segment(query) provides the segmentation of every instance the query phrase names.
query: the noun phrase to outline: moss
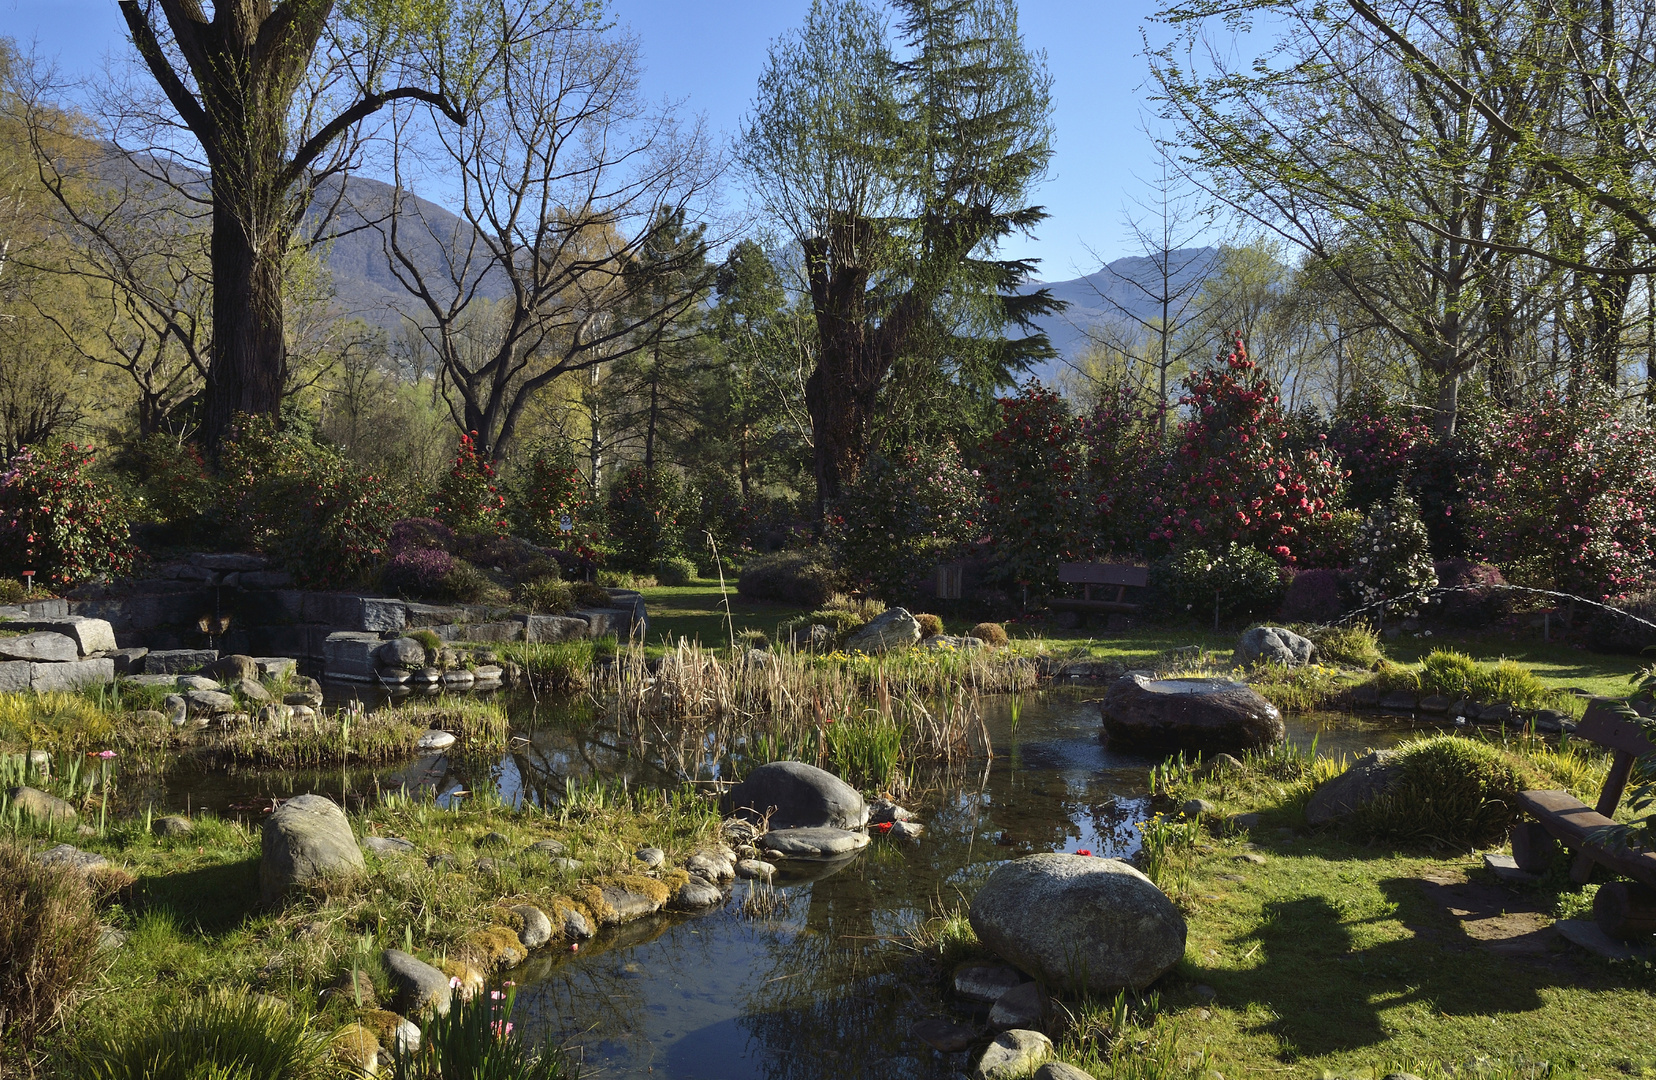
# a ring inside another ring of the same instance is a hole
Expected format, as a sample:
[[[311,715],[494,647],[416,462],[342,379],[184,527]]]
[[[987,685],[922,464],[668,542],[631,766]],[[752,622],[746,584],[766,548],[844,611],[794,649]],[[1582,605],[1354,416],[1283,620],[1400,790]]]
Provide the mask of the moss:
[[[467,1000],[483,990],[486,984],[486,975],[476,966],[463,960],[454,958],[443,958],[436,966],[452,979],[459,979],[462,997]]]
[[[561,933],[563,924],[570,913],[578,914],[591,927],[597,926],[600,921],[592,909],[585,903],[561,895],[552,897],[546,910],[554,926],[555,932]]]
[[[658,905],[665,904],[671,895],[671,891],[666,883],[656,878],[633,874],[618,874],[604,880],[603,883],[619,887],[635,894],[645,896]]]
[[[986,622],[975,625],[969,632],[969,636],[977,638],[992,646],[1000,647],[1008,644],[1009,638],[1004,629],[1000,624]]]
[[[360,1024],[350,1024],[336,1032],[332,1040],[332,1051],[336,1059],[351,1068],[366,1074],[372,1074],[377,1071],[381,1046],[374,1032]]]
[[[928,613],[916,613],[914,616],[920,627],[922,639],[940,636],[944,630],[944,625],[942,620],[939,616]]]
[[[672,868],[661,871],[660,880],[668,889],[670,894],[675,893],[690,881],[690,875],[687,870],[680,868]]]
[[[409,637],[419,642],[426,649],[428,663],[432,661],[441,651],[444,646],[442,639],[433,631],[427,628],[422,628],[408,631],[405,636]]]
[[[594,928],[602,924],[611,924],[617,920],[618,914],[613,906],[604,899],[601,889],[596,885],[588,883],[578,887],[576,895],[578,901],[589,916],[589,924]]]
[[[1424,840],[1463,848],[1498,842],[1518,816],[1517,793],[1541,784],[1541,774],[1519,756],[1490,744],[1452,735],[1440,735],[1405,744],[1398,748],[1399,777],[1385,795],[1360,809],[1352,818],[1352,825],[1361,834],[1409,840]]]
[[[397,1013],[381,1009],[369,1009],[361,1013],[357,1022],[359,1026],[372,1033],[380,1045],[386,1047],[394,1046],[398,1028],[404,1019]]]
[[[515,965],[527,957],[528,951],[522,944],[513,930],[502,926],[489,926],[472,932],[462,939],[459,954],[461,958],[491,971],[500,967]]]

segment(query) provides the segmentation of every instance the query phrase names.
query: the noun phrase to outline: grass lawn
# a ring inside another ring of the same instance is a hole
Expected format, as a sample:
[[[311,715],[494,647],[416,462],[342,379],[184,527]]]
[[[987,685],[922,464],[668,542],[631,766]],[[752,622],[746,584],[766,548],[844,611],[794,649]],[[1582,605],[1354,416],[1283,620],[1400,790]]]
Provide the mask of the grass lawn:
[[[728,592],[722,594],[718,582],[702,580],[678,587],[655,586],[642,589],[650,617],[650,644],[675,645],[680,638],[709,647],[719,648],[728,647],[730,630],[756,629],[774,639],[781,624],[805,614],[804,609],[746,599],[737,594],[734,578],[727,581]],[[729,625],[724,604],[727,596],[729,603]]]

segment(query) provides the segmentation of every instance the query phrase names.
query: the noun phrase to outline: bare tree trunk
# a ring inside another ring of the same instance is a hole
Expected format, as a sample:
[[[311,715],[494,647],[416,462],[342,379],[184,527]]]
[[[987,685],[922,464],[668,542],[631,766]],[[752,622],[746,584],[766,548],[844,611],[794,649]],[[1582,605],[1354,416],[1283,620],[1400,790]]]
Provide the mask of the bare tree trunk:
[[[227,435],[236,414],[274,414],[279,410],[287,375],[282,299],[282,256],[259,251],[260,246],[277,245],[286,253],[287,230],[273,230],[257,244],[250,240],[230,197],[215,196],[212,249],[214,338],[206,382],[205,438],[214,447]]]

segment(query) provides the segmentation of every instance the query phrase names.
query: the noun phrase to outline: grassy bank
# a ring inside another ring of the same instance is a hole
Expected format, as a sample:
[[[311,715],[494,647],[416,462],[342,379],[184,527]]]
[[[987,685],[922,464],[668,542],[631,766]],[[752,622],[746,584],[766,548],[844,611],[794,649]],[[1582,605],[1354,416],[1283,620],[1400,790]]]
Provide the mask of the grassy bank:
[[[509,960],[516,927],[510,905],[530,903],[551,914],[575,908],[597,921],[603,903],[596,884],[631,880],[632,852],[645,845],[659,846],[678,862],[713,836],[718,817],[708,801],[694,794],[594,787],[570,790],[556,807],[512,809],[482,790],[448,808],[395,796],[350,817],[357,836],[401,837],[414,845],[412,853],[367,857],[367,876],[268,909],[259,903],[259,832],[232,822],[199,815],[187,835],[155,836],[144,817],[105,825],[97,836],[77,835],[73,824],[47,826],[11,819],[0,838],[37,851],[63,841],[105,856],[115,865],[100,918],[127,937],[105,959],[94,988],[44,1046],[48,1062],[63,1063],[74,1037],[110,1033],[217,989],[244,988],[277,997],[330,1032],[353,1021],[391,994],[378,958],[385,948],[405,948],[471,982]],[[555,839],[580,866],[574,870],[529,845]],[[361,990],[325,995],[330,986],[350,986],[355,979]]]

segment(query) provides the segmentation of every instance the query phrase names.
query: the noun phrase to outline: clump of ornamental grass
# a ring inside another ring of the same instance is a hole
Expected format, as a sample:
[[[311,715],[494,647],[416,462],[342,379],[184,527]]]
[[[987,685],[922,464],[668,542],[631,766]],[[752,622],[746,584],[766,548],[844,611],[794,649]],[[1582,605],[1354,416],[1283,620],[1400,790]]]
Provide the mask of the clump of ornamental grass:
[[[569,584],[558,578],[547,576],[520,585],[517,590],[517,598],[519,602],[527,605],[533,612],[543,614],[563,614],[573,610],[576,605],[575,596]]]
[[[98,953],[99,927],[91,892],[85,881],[74,871],[40,865],[20,844],[0,841],[0,1055],[8,1043],[28,1054],[41,1034],[57,1023],[81,992],[96,978],[101,966]]]
[[[1537,787],[1542,779],[1538,771],[1516,754],[1484,742],[1452,735],[1439,735],[1408,743],[1396,749],[1398,774],[1381,796],[1358,808],[1349,821],[1353,829],[1363,835],[1465,848],[1493,843],[1503,838],[1520,812],[1516,797],[1519,792]]]
[[[497,654],[503,659],[518,664],[532,687],[541,692],[579,694],[591,686],[593,665],[614,653],[616,647],[615,638],[604,639],[576,639],[559,642],[507,642],[495,646]]]
[[[219,990],[160,1013],[134,1015],[115,1028],[90,1036],[76,1049],[76,1075],[89,1080],[321,1080],[339,1075],[330,1038],[314,1026],[308,1014],[239,991]]]
[[[983,622],[973,626],[967,635],[983,641],[990,646],[1003,647],[1009,643],[1009,638],[1005,630],[999,623]]]
[[[938,616],[928,613],[917,613],[913,616],[919,625],[923,640],[941,635],[944,630],[943,620]]]
[[[1366,621],[1349,625],[1311,626],[1304,633],[1317,647],[1318,659],[1322,662],[1346,667],[1372,670],[1385,659],[1378,633]]]

